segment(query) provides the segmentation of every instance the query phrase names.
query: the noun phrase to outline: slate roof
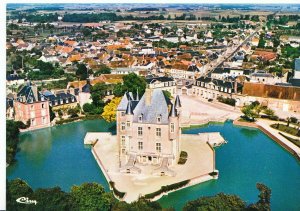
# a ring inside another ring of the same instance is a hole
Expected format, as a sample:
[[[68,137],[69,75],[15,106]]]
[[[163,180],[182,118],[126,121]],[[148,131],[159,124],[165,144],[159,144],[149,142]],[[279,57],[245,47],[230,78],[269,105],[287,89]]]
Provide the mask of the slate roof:
[[[174,81],[174,79],[170,77],[163,76],[161,77],[157,77],[147,78],[145,79],[148,84],[154,83],[156,81],[165,82]]]
[[[200,78],[196,79],[196,83],[198,81],[206,83],[210,83],[210,82],[217,86],[228,88],[229,88],[233,89],[234,87],[234,81],[226,81],[218,79],[214,79],[207,77],[198,77]],[[239,92],[242,88],[242,84],[241,83],[237,83],[237,89]]]
[[[16,74],[9,74],[11,75],[7,75],[6,78],[7,81],[11,81],[23,79],[21,77]]]
[[[268,77],[273,78],[271,77],[275,78],[274,77],[272,74],[268,73],[262,73],[256,72],[258,73],[252,73],[251,76],[258,77]]]
[[[117,108],[118,111],[124,111],[128,108],[127,107],[129,101],[134,101],[133,95],[132,92],[126,92],[122,98],[120,103]],[[133,108],[133,105],[132,106]]]
[[[289,78],[289,83],[293,84],[291,85],[294,86],[300,87],[300,79],[291,78],[290,80]]]
[[[22,87],[22,89],[18,92],[17,96],[17,100],[20,102],[27,103],[31,103],[36,102],[41,100],[41,97],[39,93],[38,92],[37,100],[36,97],[34,95],[30,82],[29,83]]]
[[[68,92],[62,91],[55,94],[47,90],[40,93],[40,94],[44,96],[46,100],[48,100],[51,106],[55,106],[67,104],[77,102],[76,96]]]
[[[155,90],[152,90],[152,95],[150,105],[146,105],[145,98],[145,93],[133,111],[134,115],[133,116],[133,122],[138,122],[138,118],[141,114],[142,116],[142,122],[145,123],[156,124],[157,122],[157,116],[160,115],[161,117],[161,124],[168,124],[169,122],[169,118],[168,120],[169,114],[168,107],[168,103],[162,91],[157,89],[153,89]]]
[[[230,69],[228,68],[215,68],[213,72],[213,73],[217,74],[228,73],[230,72]]]
[[[190,65],[187,70],[187,71],[194,72],[199,72],[200,71],[196,65]]]
[[[6,98],[6,109],[11,108],[13,108],[13,103],[14,103],[13,99],[9,98]]]
[[[295,61],[295,71],[300,71],[300,58],[296,58]]]

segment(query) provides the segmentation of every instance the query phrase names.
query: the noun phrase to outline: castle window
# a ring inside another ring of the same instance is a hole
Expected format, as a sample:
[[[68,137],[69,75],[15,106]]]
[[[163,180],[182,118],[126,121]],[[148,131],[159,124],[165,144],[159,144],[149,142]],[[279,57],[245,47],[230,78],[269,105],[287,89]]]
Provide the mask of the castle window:
[[[139,150],[143,150],[143,142],[138,142],[138,148]]]
[[[124,147],[125,145],[125,136],[121,136],[121,146]]]
[[[138,136],[142,136],[143,134],[143,132],[142,127],[138,127]]]
[[[30,107],[30,110],[33,110],[34,106],[32,104]]]
[[[157,123],[161,123],[161,115],[158,115],[157,118]]]
[[[161,151],[161,143],[156,143],[156,150],[159,154]]]
[[[157,137],[161,137],[161,128],[156,128],[156,135]]]
[[[130,121],[126,121],[128,122],[126,123],[128,128],[130,128]]]
[[[125,130],[125,123],[123,121],[121,124],[121,130]]]
[[[143,115],[141,115],[143,114],[139,115],[138,120],[138,122],[142,122],[142,119]]]
[[[44,108],[44,104],[42,104],[42,108]]]
[[[125,116],[125,112],[121,112],[121,116]]]
[[[172,134],[175,130],[175,126],[174,123],[171,123],[170,126],[170,131]]]

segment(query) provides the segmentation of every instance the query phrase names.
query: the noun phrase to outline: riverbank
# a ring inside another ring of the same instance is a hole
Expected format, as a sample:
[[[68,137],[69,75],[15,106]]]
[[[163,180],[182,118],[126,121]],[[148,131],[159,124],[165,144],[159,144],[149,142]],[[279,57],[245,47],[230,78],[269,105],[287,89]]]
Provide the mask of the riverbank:
[[[51,122],[50,124],[41,126],[40,127],[36,127],[27,129],[20,129],[20,133],[28,132],[30,131],[34,131],[42,129],[49,128],[56,126],[63,125],[76,122],[91,120],[99,120],[104,119],[99,115],[90,115],[86,116],[82,116],[71,118],[70,118],[59,120],[55,122]]]
[[[269,126],[271,125],[269,124],[278,123],[275,121],[260,119],[255,122],[243,122],[238,120],[240,119],[237,119],[233,121],[234,126],[235,125],[245,127],[255,128],[259,129],[267,135],[278,144],[290,153],[299,161],[300,161],[300,148],[285,138],[278,132],[281,132]]]

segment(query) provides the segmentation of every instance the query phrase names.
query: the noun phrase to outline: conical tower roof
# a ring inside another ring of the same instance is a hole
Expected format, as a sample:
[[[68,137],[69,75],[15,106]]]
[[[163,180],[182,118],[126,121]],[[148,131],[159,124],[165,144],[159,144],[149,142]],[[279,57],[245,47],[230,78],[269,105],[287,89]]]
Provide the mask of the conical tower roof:
[[[131,101],[129,101],[126,109],[126,114],[133,115],[132,104],[131,106]]]
[[[177,115],[177,111],[174,104],[172,104],[171,109],[169,115],[169,117],[176,117]]]
[[[181,102],[178,94],[176,97],[175,104],[175,106],[176,108],[181,107]]]

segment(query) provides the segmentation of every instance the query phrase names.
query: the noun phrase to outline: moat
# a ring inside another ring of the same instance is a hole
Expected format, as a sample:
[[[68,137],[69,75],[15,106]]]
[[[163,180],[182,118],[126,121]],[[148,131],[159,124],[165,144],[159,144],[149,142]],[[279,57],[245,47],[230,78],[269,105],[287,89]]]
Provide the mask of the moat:
[[[188,201],[203,196],[215,195],[220,192],[239,195],[244,200],[250,203],[257,201],[258,192],[255,186],[257,182],[262,182],[272,189],[271,206],[273,210],[300,210],[300,190],[300,168],[299,163],[293,156],[283,149],[262,132],[256,129],[252,129],[235,126],[229,121],[222,124],[212,124],[195,128],[185,129],[182,133],[193,134],[201,132],[220,132],[223,137],[229,142],[216,150],[216,166],[220,173],[219,179],[194,186],[174,192],[164,197],[159,200],[163,207],[168,207],[172,206],[179,209]],[[7,168],[7,179],[20,178],[26,181],[33,189],[60,186],[64,191],[69,191],[72,185],[95,181],[102,184],[109,191],[108,185],[89,148],[83,145],[83,138],[87,132],[96,132],[115,131],[114,123],[109,124],[101,120],[92,120],[63,125],[39,130],[28,133],[23,133],[20,137],[21,141],[19,145],[20,150],[16,156],[17,162]]]

